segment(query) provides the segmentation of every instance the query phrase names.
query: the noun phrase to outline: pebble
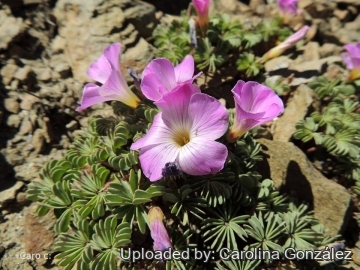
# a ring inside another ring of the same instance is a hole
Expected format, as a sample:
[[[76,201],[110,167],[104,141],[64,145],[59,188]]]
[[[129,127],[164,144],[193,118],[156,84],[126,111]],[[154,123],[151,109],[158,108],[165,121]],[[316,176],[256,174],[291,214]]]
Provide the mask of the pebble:
[[[19,104],[16,99],[12,98],[6,98],[4,101],[4,106],[7,111],[12,113],[17,114],[19,112],[20,108]]]

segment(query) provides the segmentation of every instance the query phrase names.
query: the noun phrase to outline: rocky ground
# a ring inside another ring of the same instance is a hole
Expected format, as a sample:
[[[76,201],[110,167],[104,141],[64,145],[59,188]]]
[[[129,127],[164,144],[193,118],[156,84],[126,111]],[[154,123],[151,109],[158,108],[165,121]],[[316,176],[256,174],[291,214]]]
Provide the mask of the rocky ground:
[[[123,43],[122,67],[130,67],[140,73],[156,51],[152,44],[151,33],[160,20],[169,20],[187,6],[190,1],[171,1],[164,0],[142,2],[138,0],[20,0],[16,1],[4,0],[0,4],[0,211],[0,269],[58,269],[54,264],[53,244],[54,238],[52,227],[55,221],[51,215],[39,218],[34,214],[35,206],[27,200],[25,192],[30,181],[39,181],[38,172],[47,161],[62,157],[80,130],[87,125],[87,118],[95,114],[108,115],[112,112],[109,105],[101,104],[81,113],[75,111],[84,83],[89,81],[85,73],[90,63],[100,55],[104,47],[113,42]],[[302,57],[294,59],[284,56],[273,59],[266,64],[266,76],[275,79],[285,72],[293,91],[284,114],[272,127],[272,141],[263,138],[259,141],[266,146],[267,161],[262,164],[263,172],[273,179],[278,187],[282,186],[284,191],[310,203],[315,211],[315,216],[325,225],[326,233],[333,236],[341,233],[347,237],[347,245],[354,250],[354,262],[350,266],[356,269],[360,266],[360,244],[357,244],[358,230],[351,218],[351,197],[348,191],[336,183],[325,178],[306,158],[305,154],[292,144],[291,139],[297,121],[303,119],[314,100],[311,90],[304,84],[325,71],[328,78],[344,72],[339,55],[345,43],[360,41],[360,0],[299,0],[299,6],[305,11],[305,19],[312,23],[310,41],[301,49]],[[271,16],[275,11],[274,1],[254,0],[249,1],[223,0],[213,0],[212,10],[226,12],[245,23],[257,23],[265,16]],[[209,87],[220,87],[226,91],[231,89],[226,80],[213,80]],[[40,254],[37,258],[27,254]]]

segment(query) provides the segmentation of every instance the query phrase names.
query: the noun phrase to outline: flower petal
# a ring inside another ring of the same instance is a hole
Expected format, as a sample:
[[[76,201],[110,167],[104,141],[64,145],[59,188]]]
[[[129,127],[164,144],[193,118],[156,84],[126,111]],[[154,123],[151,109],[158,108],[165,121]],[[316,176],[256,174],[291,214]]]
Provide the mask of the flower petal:
[[[154,118],[153,122],[149,130],[145,136],[137,140],[131,146],[131,150],[137,150],[146,146],[156,145],[160,144],[165,143],[165,144],[173,142],[172,138],[174,137],[173,132],[171,129],[164,124],[162,117],[162,112],[161,112],[157,114],[156,114]]]
[[[203,140],[203,138],[195,138],[187,144],[181,148],[179,155],[179,164],[183,171],[188,174],[193,175],[201,175],[214,174],[221,170],[224,166],[228,153],[227,147],[221,143],[210,140]]]
[[[216,99],[208,95],[201,93],[195,93],[191,98],[189,108],[189,116],[193,121],[192,130],[191,128],[192,137],[201,137],[202,139],[213,140],[217,139],[223,135],[226,131],[228,129],[229,119],[228,113],[225,107]]]
[[[171,91],[177,84],[176,85],[176,80],[174,68],[173,64],[167,59],[163,58],[159,58],[151,61],[144,70],[142,75],[142,79],[143,78],[147,75],[152,73],[156,75],[161,83],[166,89],[167,91]]]
[[[142,92],[145,96],[147,98],[150,100],[155,101],[159,100],[167,91],[160,80],[159,80],[157,75],[153,73],[152,73],[145,75],[141,81],[141,85],[140,87]]]
[[[90,68],[87,70],[87,74],[90,78],[103,84],[106,82],[110,75],[112,70],[111,65],[107,59],[103,54],[101,57],[91,64]]]
[[[165,164],[169,162],[173,162],[177,159],[180,149],[176,144],[172,143],[163,143],[163,144],[147,146],[141,148],[139,158],[141,165],[142,170],[145,176],[151,181],[156,181],[162,179],[162,170],[165,166]]]
[[[112,70],[112,71],[108,79],[105,84],[102,85],[100,89],[100,94],[105,97],[111,98],[112,100],[116,100],[120,101],[129,106],[135,109],[140,102],[140,99],[134,94],[128,86],[121,72],[117,70]]]
[[[120,70],[120,66],[119,65],[120,61],[121,45],[120,43],[115,43],[105,48],[104,53],[104,55],[107,59],[111,65],[113,69]]]
[[[167,250],[172,247],[171,243],[170,242],[169,236],[164,225],[163,220],[164,216],[162,211],[161,208],[157,207],[152,207],[149,211],[148,216],[150,227],[149,225],[150,229],[151,236],[154,241],[154,245],[153,246],[154,250]]]
[[[189,130],[191,126],[192,122],[188,115],[188,109],[190,101],[192,95],[201,91],[198,86],[190,84],[185,84],[179,86],[175,89],[162,97],[161,99],[154,103],[156,105],[163,111],[162,118],[164,122],[168,127],[176,132],[180,130]]]
[[[83,92],[82,99],[80,103],[80,107],[77,108],[76,111],[80,111],[85,109],[96,104],[111,100],[113,100],[110,98],[101,96],[99,92],[100,88],[99,86],[92,83],[87,83],[89,84],[86,84],[83,90]]]
[[[210,0],[192,0],[193,3],[196,10],[199,14],[200,15],[207,14],[210,2]]]
[[[342,47],[347,50],[351,57],[360,57],[360,42],[359,42],[355,44],[348,44],[344,46]]]
[[[175,75],[177,83],[188,82],[190,82],[191,83],[193,79],[194,69],[194,60],[192,56],[190,55],[189,55],[185,57],[181,63],[174,68]]]

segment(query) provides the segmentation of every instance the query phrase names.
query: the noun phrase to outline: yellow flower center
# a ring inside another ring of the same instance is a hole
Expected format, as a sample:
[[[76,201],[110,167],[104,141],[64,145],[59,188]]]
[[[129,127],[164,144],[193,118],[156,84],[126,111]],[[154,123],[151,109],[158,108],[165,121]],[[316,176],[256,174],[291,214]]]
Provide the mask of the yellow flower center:
[[[176,134],[174,138],[175,144],[176,142],[179,146],[183,146],[187,144],[190,140],[190,136],[189,132],[187,132],[183,130],[180,131],[175,133]]]

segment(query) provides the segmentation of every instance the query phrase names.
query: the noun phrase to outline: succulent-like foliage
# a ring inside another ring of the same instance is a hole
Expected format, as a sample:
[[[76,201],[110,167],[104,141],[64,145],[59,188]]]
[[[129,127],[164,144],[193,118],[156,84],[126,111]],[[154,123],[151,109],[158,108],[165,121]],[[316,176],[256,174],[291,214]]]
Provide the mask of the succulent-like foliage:
[[[245,223],[250,216],[245,215],[241,216],[236,215],[238,214],[239,207],[234,207],[230,205],[223,204],[212,211],[213,218],[208,218],[203,221],[201,229],[204,233],[203,232],[204,242],[211,242],[210,248],[217,250],[224,246],[232,250],[238,250],[237,237],[244,241],[247,234],[241,225]]]
[[[218,262],[216,263],[217,267],[214,269],[219,270],[249,270],[256,269],[256,267],[260,264],[260,260],[223,260],[225,261]]]
[[[355,89],[353,85],[348,85],[340,84],[339,80],[329,81],[323,77],[319,77],[318,79],[310,84],[320,99],[321,104],[320,109],[315,111],[307,118],[299,122],[296,126],[297,130],[294,134],[294,138],[310,143],[312,142],[317,146],[317,150],[324,147],[332,159],[337,160],[337,169],[347,178],[351,181],[360,181],[359,172],[359,167],[357,163],[360,152],[360,139],[359,135],[360,125],[360,116],[358,112],[360,105],[358,101],[354,99]],[[323,166],[326,167],[326,161]]]
[[[192,46],[193,43],[190,38],[189,31],[189,18],[183,12],[181,17],[167,25],[163,24],[158,25],[153,34],[155,39],[154,44],[158,49],[157,55],[168,59],[177,65],[183,57],[188,54],[193,54],[198,68],[203,71],[213,73],[217,71],[228,62],[231,65],[236,64],[237,68],[241,73],[245,73],[247,77],[256,77],[263,68],[260,58],[256,59],[254,54],[250,51],[257,49],[255,47],[262,42],[271,46],[275,45],[274,41],[278,40],[283,41],[290,33],[289,27],[280,27],[281,18],[268,21],[267,20],[255,27],[250,27],[244,26],[238,21],[231,20],[229,14],[215,14],[209,18],[209,24],[206,32],[200,31],[197,33],[196,40],[197,46]]]
[[[106,204],[111,208],[113,208],[112,213],[117,214],[118,218],[120,218],[132,224],[136,220],[140,230],[143,233],[145,233],[147,222],[148,224],[147,216],[143,204],[151,202],[153,197],[161,196],[163,194],[161,186],[152,185],[144,190],[140,185],[141,177],[141,171],[139,170],[137,174],[132,169],[129,174],[129,179],[130,180],[126,181],[116,178],[114,182],[110,184],[107,194],[105,196]]]

